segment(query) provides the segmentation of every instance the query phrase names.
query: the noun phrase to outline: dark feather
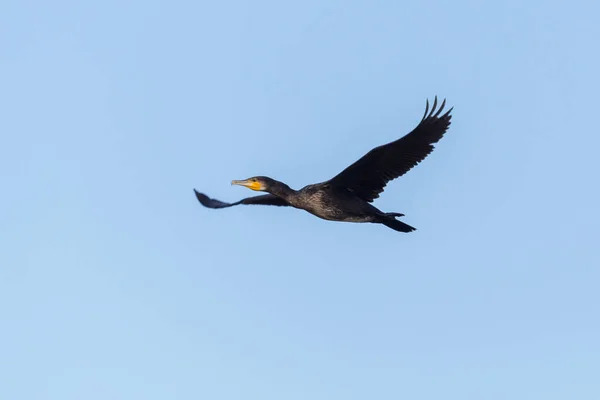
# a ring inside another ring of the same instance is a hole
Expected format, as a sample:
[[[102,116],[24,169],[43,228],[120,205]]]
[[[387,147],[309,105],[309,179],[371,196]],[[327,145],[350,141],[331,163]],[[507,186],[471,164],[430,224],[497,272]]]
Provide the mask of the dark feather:
[[[232,203],[228,203],[218,200],[210,198],[204,194],[199,192],[194,189],[195,194],[199,202],[204,206],[209,208],[216,209],[225,208],[241,204],[256,205],[290,206],[288,202],[276,196],[271,194],[261,195],[253,197],[246,198],[236,202]]]
[[[429,104],[427,100],[425,113],[419,125],[405,136],[395,141],[375,148],[333,178],[328,182],[332,185],[348,189],[364,200],[370,202],[377,198],[384,189],[388,182],[401,176],[422,161],[433,151],[435,143],[439,141],[450,126],[452,108],[440,116],[445,104],[445,99],[437,111],[437,95],[429,113]]]

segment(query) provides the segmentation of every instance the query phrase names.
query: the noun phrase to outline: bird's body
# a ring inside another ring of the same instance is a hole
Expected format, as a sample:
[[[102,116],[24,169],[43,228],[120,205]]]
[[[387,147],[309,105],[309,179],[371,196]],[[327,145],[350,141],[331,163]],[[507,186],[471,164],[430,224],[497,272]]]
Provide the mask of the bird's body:
[[[439,116],[444,107],[445,100],[435,114],[437,102],[436,97],[430,115],[428,102],[423,120],[412,132],[393,142],[375,148],[333,178],[325,182],[308,185],[296,191],[283,183],[264,176],[251,178],[241,181],[232,181],[232,184],[242,185],[254,190],[265,191],[269,194],[244,199],[234,203],[226,203],[216,200],[196,191],[196,196],[200,203],[209,208],[223,208],[241,204],[288,206],[304,210],[324,220],[361,223],[369,222],[383,224],[394,230],[402,232],[412,232],[414,228],[396,219],[404,214],[383,212],[370,203],[380,195],[388,181],[401,176],[425,158],[433,149],[433,145],[443,136],[450,124],[450,110],[443,115]]]
[[[374,216],[380,211],[369,203],[359,198],[343,188],[336,187],[331,185],[326,182],[308,185],[297,191],[286,192],[279,194],[293,207],[304,210],[316,216],[326,220],[348,222],[372,222]]]

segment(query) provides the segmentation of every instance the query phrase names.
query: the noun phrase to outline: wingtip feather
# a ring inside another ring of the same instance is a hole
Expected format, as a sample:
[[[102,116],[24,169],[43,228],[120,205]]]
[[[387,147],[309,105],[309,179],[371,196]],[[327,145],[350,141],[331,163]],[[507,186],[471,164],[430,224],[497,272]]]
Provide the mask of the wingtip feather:
[[[437,96],[437,94],[434,99],[434,102],[430,112],[427,118],[431,118],[436,109],[437,105],[437,100],[438,102]]]
[[[427,98],[426,100],[426,108],[423,116],[422,121],[426,119],[429,109],[429,102]]]

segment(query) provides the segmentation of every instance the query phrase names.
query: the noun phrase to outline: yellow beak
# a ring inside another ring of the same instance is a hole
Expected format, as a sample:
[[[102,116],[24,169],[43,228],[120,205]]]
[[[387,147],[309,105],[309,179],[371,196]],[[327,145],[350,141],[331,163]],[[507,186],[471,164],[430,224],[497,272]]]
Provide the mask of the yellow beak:
[[[233,185],[237,185],[244,186],[252,190],[258,191],[262,190],[262,185],[261,183],[257,181],[243,180],[232,180],[231,183]]]

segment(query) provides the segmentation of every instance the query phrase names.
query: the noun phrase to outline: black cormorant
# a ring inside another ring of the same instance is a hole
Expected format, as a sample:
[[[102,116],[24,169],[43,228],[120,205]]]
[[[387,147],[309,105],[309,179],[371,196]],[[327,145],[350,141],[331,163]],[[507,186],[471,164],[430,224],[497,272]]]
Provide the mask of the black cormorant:
[[[286,184],[264,176],[253,177],[245,180],[233,180],[231,185],[241,185],[256,191],[268,192],[268,194],[243,199],[233,203],[227,203],[210,198],[194,189],[197,198],[201,204],[209,208],[224,208],[241,204],[289,206],[305,210],[323,219],[332,221],[380,223],[392,229],[402,232],[410,232],[416,229],[396,219],[405,214],[384,212],[369,204],[381,194],[388,182],[404,174],[423,160],[433,151],[435,143],[440,140],[450,125],[452,108],[440,117],[445,105],[445,99],[436,111],[437,95],[430,113],[428,100],[424,116],[416,128],[400,139],[373,149],[333,178],[325,182],[309,185],[297,191],[292,189]]]

